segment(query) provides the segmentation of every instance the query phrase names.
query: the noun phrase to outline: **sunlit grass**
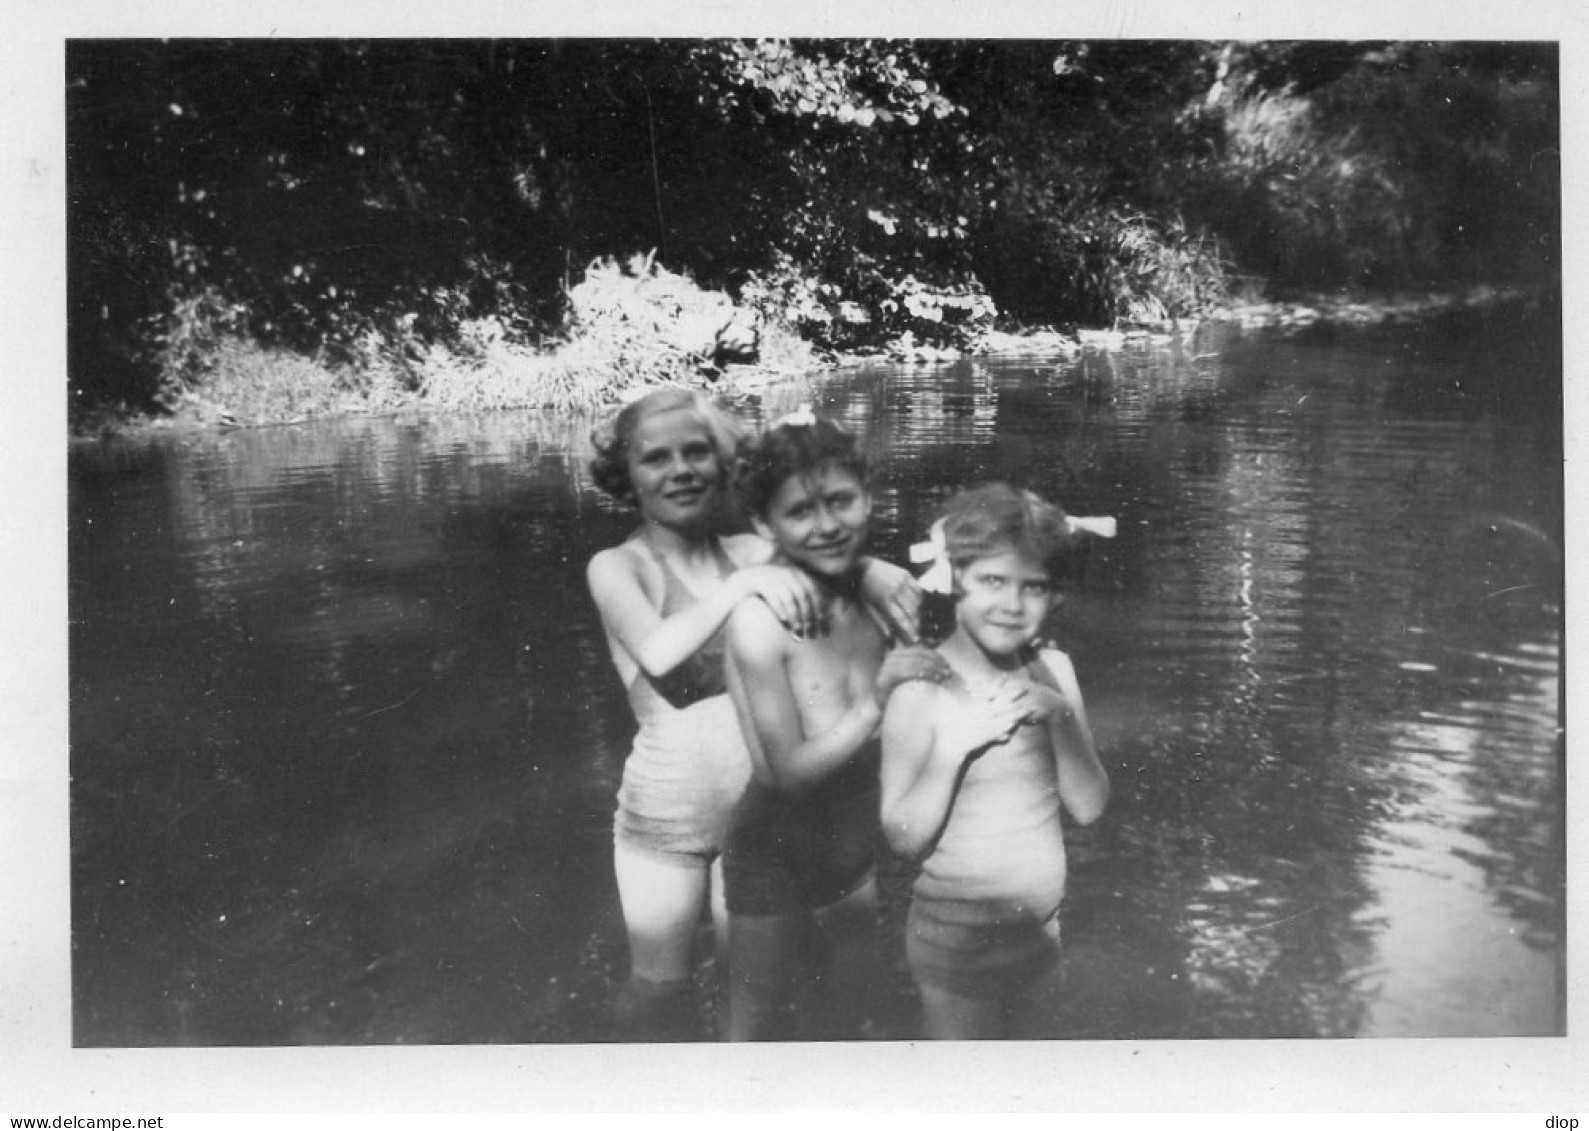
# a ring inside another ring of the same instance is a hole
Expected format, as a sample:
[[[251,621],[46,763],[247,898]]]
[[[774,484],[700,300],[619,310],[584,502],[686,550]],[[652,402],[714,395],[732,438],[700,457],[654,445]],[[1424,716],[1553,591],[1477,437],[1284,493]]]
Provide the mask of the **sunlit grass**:
[[[257,424],[295,422],[329,415],[383,411],[403,405],[411,399],[399,374],[386,367],[362,368],[334,367],[313,358],[282,349],[264,347],[242,338],[227,336],[218,342],[203,371],[169,387],[164,402],[173,414],[203,424]]]
[[[729,392],[818,369],[816,354],[791,329],[768,323],[759,327],[759,352],[755,364],[719,365],[713,351],[725,326],[741,314],[730,300],[639,257],[623,265],[609,260],[592,265],[584,281],[570,292],[570,326],[559,339],[528,342],[497,316],[463,318],[444,341],[423,342],[397,331],[367,330],[341,361],[254,343],[239,331],[234,309],[211,302],[172,335],[182,349],[170,349],[162,403],[177,424],[254,426],[414,408],[461,412],[543,408],[564,412],[595,409],[620,402],[645,385],[667,383],[717,387]],[[198,316],[213,308],[229,312],[224,324]]]
[[[562,337],[529,342],[496,316],[463,318],[443,342],[425,342],[390,331],[368,330],[337,359],[263,345],[244,336],[229,307],[227,321],[207,323],[196,316],[182,327],[160,403],[168,415],[151,420],[95,417],[78,423],[78,434],[89,435],[140,425],[250,427],[414,409],[469,414],[542,408],[555,417],[599,413],[653,384],[670,383],[705,388],[732,401],[800,399],[812,375],[827,367],[793,329],[763,320],[756,364],[718,365],[709,352],[722,326],[739,313],[731,301],[641,258],[625,264],[597,263],[570,295],[572,312]],[[1493,304],[1526,298],[1514,289],[1479,288],[1451,295],[1324,295],[1313,301],[1246,303],[1224,297],[1217,248],[1199,243],[1177,224],[1164,228],[1132,216],[1114,216],[1108,226],[1116,330],[1182,325],[1188,314],[1255,325],[1357,324],[1431,316],[1454,307]],[[978,352],[1074,352],[1085,343],[1086,331],[985,335]],[[1168,279],[1188,300],[1173,306],[1155,296]]]

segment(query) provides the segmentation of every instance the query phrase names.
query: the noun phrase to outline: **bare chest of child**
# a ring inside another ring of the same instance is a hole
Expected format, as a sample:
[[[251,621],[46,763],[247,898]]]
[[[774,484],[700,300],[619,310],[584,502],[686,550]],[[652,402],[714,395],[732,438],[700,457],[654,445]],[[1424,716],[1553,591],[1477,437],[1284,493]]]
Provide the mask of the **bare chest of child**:
[[[828,729],[859,701],[872,695],[888,642],[882,632],[862,607],[850,605],[835,613],[826,634],[792,642],[787,661],[788,677],[799,707],[803,729],[808,736]]]

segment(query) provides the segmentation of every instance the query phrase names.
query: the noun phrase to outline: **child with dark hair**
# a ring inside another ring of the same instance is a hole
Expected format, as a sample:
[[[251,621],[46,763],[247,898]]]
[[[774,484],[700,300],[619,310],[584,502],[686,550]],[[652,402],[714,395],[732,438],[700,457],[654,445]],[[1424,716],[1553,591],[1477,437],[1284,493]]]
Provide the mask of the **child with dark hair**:
[[[638,526],[623,542],[596,553],[586,570],[589,589],[600,614],[610,655],[625,688],[639,730],[624,765],[614,818],[614,870],[629,945],[630,977],[620,1000],[622,1036],[653,1041],[697,1039],[704,1029],[692,979],[697,929],[708,905],[722,935],[726,930],[720,854],[731,814],[750,776],[750,762],[723,679],[723,626],[734,608],[749,603],[792,631],[821,633],[819,589],[803,572],[768,562],[773,548],[756,535],[731,533],[728,496],[732,469],[746,432],[733,417],[696,390],[665,386],[646,393],[621,410],[593,440],[597,452],[590,469],[598,486],[635,508]],[[886,563],[867,561],[872,607],[907,633],[913,631],[917,594],[908,573]]]
[[[884,833],[894,850],[920,864],[907,921],[907,959],[920,994],[928,1036],[945,1040],[1016,1036],[1020,1010],[1039,978],[1053,968],[1058,951],[1058,914],[1067,876],[1061,809],[1082,825],[1097,819],[1107,803],[1110,783],[1097,756],[1073,666],[1064,652],[1038,643],[1045,621],[1058,602],[1057,584],[1071,572],[1079,531],[1113,535],[1113,520],[1075,519],[1029,492],[998,483],[961,493],[950,501],[928,547],[936,565],[922,578],[923,589],[949,589],[955,601],[955,630],[937,649],[952,673],[943,683],[902,685],[889,701],[882,729],[881,810]]]
[[[874,954],[877,896],[874,868],[878,828],[877,733],[889,692],[903,680],[941,677],[943,662],[924,647],[895,648],[858,597],[858,568],[868,535],[871,507],[866,463],[851,433],[804,410],[773,425],[743,456],[738,477],[742,500],[757,530],[775,545],[774,561],[793,567],[812,580],[819,594],[828,630],[821,636],[796,638],[766,608],[750,602],[737,606],[728,622],[726,671],[728,686],[751,757],[751,780],[733,816],[724,855],[731,975],[729,1037],[738,1040],[786,1039],[793,1036],[851,1038],[863,1035]],[[793,1014],[801,997],[800,968],[820,950],[826,961],[809,983],[822,991],[818,1010],[833,1026],[822,1032],[799,1031]]]

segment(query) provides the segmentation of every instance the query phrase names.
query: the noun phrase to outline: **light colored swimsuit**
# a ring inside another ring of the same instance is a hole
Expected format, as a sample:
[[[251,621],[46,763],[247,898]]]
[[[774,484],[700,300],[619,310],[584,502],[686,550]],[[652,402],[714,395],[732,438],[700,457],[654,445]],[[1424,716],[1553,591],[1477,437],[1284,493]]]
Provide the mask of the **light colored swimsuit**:
[[[1066,862],[1055,759],[1046,736],[1017,734],[1016,740],[987,749],[967,766],[941,837],[920,867],[907,922],[907,958],[917,980],[966,997],[991,998],[1003,996],[1038,974],[1058,957],[1058,910],[1065,890]],[[1026,665],[1025,676],[1048,687],[1056,686],[1045,664],[1035,654]]]
[[[722,849],[731,815],[750,778],[751,762],[723,676],[724,642],[720,631],[689,659],[660,680],[638,673],[627,692],[639,729],[623,769],[614,826],[616,840],[688,866],[715,857]],[[696,600],[660,554],[651,550],[665,580],[661,615],[666,618],[690,606]],[[715,541],[712,548],[720,576],[726,577],[736,566]]]

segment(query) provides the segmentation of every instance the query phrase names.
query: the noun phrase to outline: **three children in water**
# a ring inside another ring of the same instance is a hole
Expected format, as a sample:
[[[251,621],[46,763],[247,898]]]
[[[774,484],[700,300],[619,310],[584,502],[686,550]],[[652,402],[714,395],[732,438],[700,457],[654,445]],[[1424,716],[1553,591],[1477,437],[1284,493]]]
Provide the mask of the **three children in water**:
[[[641,730],[626,766],[615,825],[615,866],[631,944],[632,974],[626,1000],[640,1039],[686,1039],[694,1011],[690,948],[703,908],[711,903],[727,955],[730,1040],[867,1036],[867,991],[873,984],[877,903],[874,851],[879,824],[893,849],[920,865],[907,926],[907,957],[921,997],[927,1033],[938,1038],[1010,1035],[1023,988],[1053,964],[1065,868],[1060,807],[1081,824],[1097,818],[1109,795],[1072,667],[1062,653],[1037,643],[1076,542],[1072,522],[1057,507],[1003,484],[962,493],[950,502],[934,543],[942,559],[928,577],[946,580],[955,600],[955,629],[935,650],[914,644],[918,591],[904,572],[865,556],[872,502],[866,462],[853,435],[804,409],[742,445],[731,420],[698,394],[671,389],[633,402],[598,446],[597,483],[637,505],[643,524],[633,537],[593,558],[588,579]],[[724,533],[731,475],[756,534]],[[825,1018],[825,1030],[800,1031],[799,1018]]]

